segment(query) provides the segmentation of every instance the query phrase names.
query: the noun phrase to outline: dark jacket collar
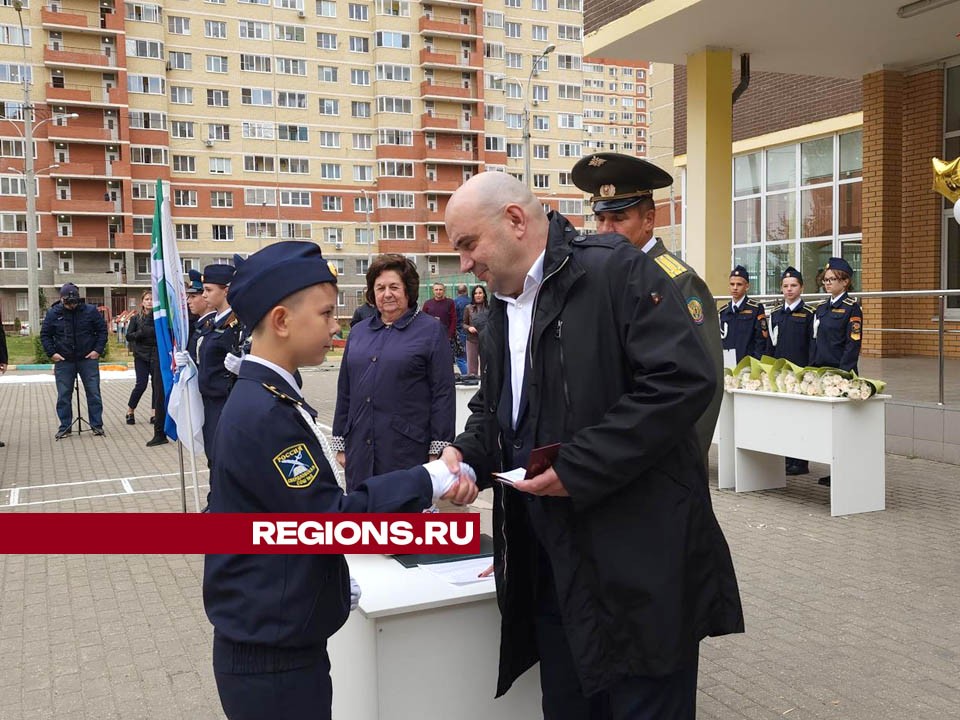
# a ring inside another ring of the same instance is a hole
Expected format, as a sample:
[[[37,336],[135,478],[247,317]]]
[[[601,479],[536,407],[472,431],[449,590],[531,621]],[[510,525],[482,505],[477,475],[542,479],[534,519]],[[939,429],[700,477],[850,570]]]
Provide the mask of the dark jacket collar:
[[[256,362],[251,361],[249,362],[243,362],[240,367],[239,378],[245,379],[275,387],[276,389],[292,398],[300,398],[302,394],[299,389],[291,387],[287,381],[279,374],[272,369],[266,366]]]
[[[578,235],[577,231],[563,215],[555,211],[550,211],[547,216],[549,223],[548,237],[544,260],[543,273],[545,278],[556,270],[571,251],[571,243]]]
[[[414,307],[409,309],[396,321],[392,325],[394,329],[402,330],[409,326],[416,315],[420,312],[419,307],[415,305]],[[371,317],[370,325],[372,329],[379,330],[387,326],[383,321],[379,313]]]

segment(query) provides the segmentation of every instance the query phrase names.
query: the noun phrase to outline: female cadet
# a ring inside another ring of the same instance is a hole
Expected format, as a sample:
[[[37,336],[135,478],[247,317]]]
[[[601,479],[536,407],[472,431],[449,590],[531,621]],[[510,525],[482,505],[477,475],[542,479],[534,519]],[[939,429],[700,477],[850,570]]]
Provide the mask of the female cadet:
[[[848,295],[853,272],[848,262],[842,258],[831,257],[826,264],[822,280],[831,297],[816,308],[813,325],[813,338],[810,365],[817,367],[832,367],[856,372],[861,345],[863,313],[859,304]],[[830,485],[830,475],[818,479],[820,485]]]
[[[831,297],[816,308],[813,324],[813,340],[809,364],[816,367],[832,367],[856,372],[861,345],[863,313],[859,304],[848,296],[853,271],[848,262],[842,258],[833,257],[828,260],[823,277],[824,287]]]
[[[803,301],[801,296],[803,289],[803,277],[799,271],[790,265],[783,273],[781,279],[781,288],[784,300],[773,311],[770,318],[767,354],[776,358],[783,358],[802,367],[807,365],[810,353],[814,315],[813,309]],[[806,460],[786,457],[786,475],[805,474],[810,471]]]

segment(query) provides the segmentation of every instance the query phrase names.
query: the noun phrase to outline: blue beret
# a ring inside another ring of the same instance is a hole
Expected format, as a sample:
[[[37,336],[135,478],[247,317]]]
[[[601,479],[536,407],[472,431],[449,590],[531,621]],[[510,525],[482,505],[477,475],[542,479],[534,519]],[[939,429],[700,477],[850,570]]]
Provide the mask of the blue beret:
[[[190,269],[188,272],[189,280],[189,286],[186,291],[189,294],[198,294],[203,292],[203,287],[202,276],[200,272],[194,269]]]
[[[853,272],[852,268],[850,265],[845,259],[836,257],[830,257],[824,269],[827,270],[836,270],[844,272],[853,277]]]
[[[800,284],[803,285],[803,278],[801,273],[795,268],[789,265],[784,271],[781,276],[781,280],[789,278],[793,278],[797,279]]]
[[[239,265],[228,293],[228,300],[233,310],[246,327],[253,329],[270,310],[288,296],[302,289],[321,283],[337,283],[337,276],[334,264],[324,259],[319,246],[312,242],[298,241],[281,241],[270,245],[251,255]]]
[[[750,281],[750,277],[748,272],[746,268],[742,265],[738,265],[730,272],[730,277],[739,277],[744,279],[748,284]]]
[[[204,283],[224,285],[225,286],[230,284],[235,274],[235,270],[233,266],[224,264],[214,264],[205,266],[201,280]]]

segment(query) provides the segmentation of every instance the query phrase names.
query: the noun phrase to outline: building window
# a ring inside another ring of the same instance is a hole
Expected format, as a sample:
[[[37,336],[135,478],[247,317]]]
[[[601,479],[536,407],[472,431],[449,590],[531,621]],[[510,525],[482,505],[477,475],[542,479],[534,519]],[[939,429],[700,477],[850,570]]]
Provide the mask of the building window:
[[[215,241],[221,242],[234,240],[234,225],[222,225],[214,224],[212,227],[212,240]]]
[[[211,207],[220,208],[231,208],[234,206],[233,201],[233,191],[211,191],[210,196],[210,203]]]
[[[232,174],[232,158],[220,157],[209,157],[209,174]]]
[[[855,270],[854,283],[860,282],[862,138],[860,130],[773,147],[733,158],[733,264],[744,264],[753,278],[752,291],[759,294],[779,293],[781,275],[787,266],[797,267],[808,279],[810,292],[820,291],[815,285],[816,274],[830,256],[844,256]],[[637,145],[637,152],[646,151],[645,146]]]
[[[197,207],[197,192],[193,190],[178,190],[174,190],[174,206],[181,207]]]
[[[943,158],[950,160],[960,156],[960,64],[945,69],[944,118],[945,116]],[[942,287],[948,289],[960,289],[960,224],[953,219],[953,209],[950,203],[944,198],[943,203],[943,227],[941,265],[942,271]],[[947,297],[948,314],[955,319],[960,319],[960,297]]]

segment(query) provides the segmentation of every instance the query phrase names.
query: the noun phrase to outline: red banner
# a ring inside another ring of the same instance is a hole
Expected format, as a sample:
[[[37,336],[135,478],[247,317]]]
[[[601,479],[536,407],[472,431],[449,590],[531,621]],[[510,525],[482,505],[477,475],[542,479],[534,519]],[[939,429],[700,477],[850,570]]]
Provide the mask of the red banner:
[[[480,548],[479,514],[314,514],[52,513],[5,513],[0,521],[0,554],[412,554],[416,553],[453,554],[477,553]]]

